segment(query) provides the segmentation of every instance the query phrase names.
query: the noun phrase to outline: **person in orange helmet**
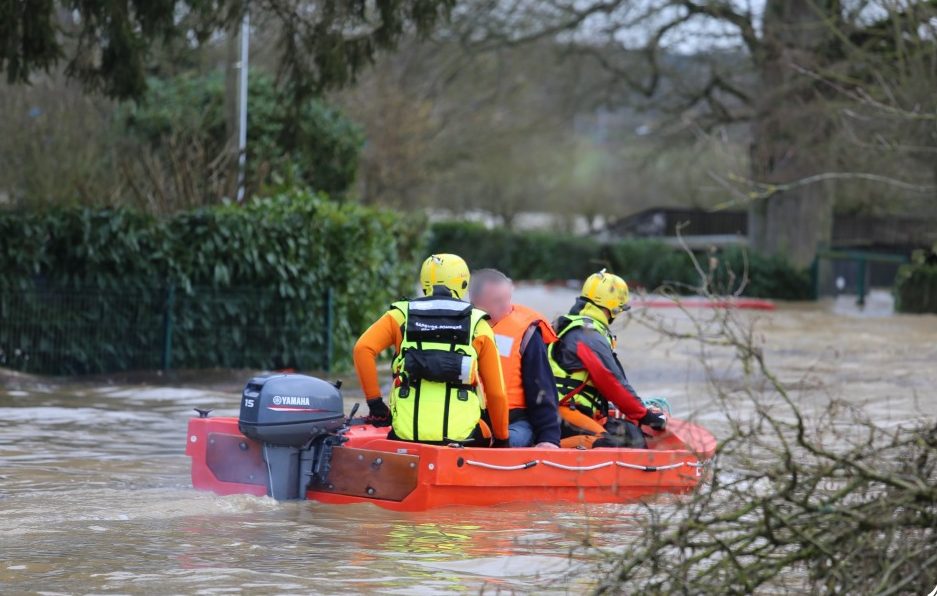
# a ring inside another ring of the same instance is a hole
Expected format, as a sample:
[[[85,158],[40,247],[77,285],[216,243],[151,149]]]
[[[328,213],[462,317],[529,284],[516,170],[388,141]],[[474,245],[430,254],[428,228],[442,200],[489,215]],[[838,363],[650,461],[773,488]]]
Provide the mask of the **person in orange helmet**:
[[[388,438],[434,444],[466,443],[472,446],[508,446],[508,409],[498,352],[488,315],[463,299],[469,287],[470,273],[464,260],[453,254],[435,254],[424,260],[420,275],[423,297],[397,302],[358,339],[353,352],[354,364],[369,407],[368,422],[377,426],[393,426]],[[378,379],[376,360],[378,355],[388,347],[396,349],[392,365],[393,383],[389,405],[383,400]],[[491,422],[490,430],[481,418],[485,406]],[[480,395],[479,383],[484,390],[484,404]]]
[[[513,283],[506,275],[496,269],[482,269],[473,272],[469,289],[470,299],[474,305],[489,314],[500,356],[509,408],[509,446],[517,447],[557,448],[560,442],[560,429],[556,388],[547,353],[547,346],[558,339],[544,316],[528,307],[512,303]]]

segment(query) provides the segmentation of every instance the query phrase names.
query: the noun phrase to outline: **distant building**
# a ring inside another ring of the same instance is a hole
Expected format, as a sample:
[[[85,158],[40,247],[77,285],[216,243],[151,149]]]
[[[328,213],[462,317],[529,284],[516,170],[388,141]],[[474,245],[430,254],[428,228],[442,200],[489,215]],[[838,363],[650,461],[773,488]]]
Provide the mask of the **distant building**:
[[[904,252],[909,252],[917,248],[925,248],[937,243],[937,220],[925,218],[890,216],[836,215],[834,220],[832,245],[837,248],[858,248],[881,249]]]
[[[745,234],[747,230],[747,212],[731,211],[720,211],[710,212],[699,209],[651,208],[618,220],[609,230],[620,235],[653,236],[676,236],[676,227],[683,223],[687,224],[682,230],[683,235],[708,235]]]
[[[699,209],[652,208],[618,220],[609,225],[605,232],[610,239],[629,237],[651,237],[665,239],[677,236],[677,227],[682,225],[681,234],[685,237],[703,238],[711,237],[713,245],[737,244],[729,238],[747,236],[747,213],[743,211],[723,211],[709,212]],[[891,252],[909,252],[913,249],[932,246],[937,240],[937,220],[931,219],[891,216],[874,216],[839,214],[834,217],[832,236],[832,248],[880,250]]]
[[[670,244],[678,245],[677,228],[690,249],[747,244],[747,213],[743,211],[727,211],[709,212],[698,209],[652,208],[618,220],[607,227],[604,237],[608,241],[629,237],[655,238]],[[930,247],[937,243],[937,219],[839,214],[834,217],[831,248],[841,254],[892,255],[909,256],[914,249]],[[857,286],[859,277],[864,269],[867,280],[865,286],[892,286],[899,264],[894,262],[875,262],[874,257],[868,263],[850,258],[839,258],[835,260],[828,285],[838,279],[843,287],[838,290],[848,292]],[[832,286],[819,288],[822,294],[836,293]]]

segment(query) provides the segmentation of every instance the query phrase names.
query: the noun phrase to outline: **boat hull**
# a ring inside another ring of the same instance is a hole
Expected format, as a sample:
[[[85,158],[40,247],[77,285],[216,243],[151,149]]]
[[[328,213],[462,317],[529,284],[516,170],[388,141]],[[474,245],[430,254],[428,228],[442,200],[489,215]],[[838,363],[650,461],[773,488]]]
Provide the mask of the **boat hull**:
[[[316,486],[307,492],[307,499],[338,504],[369,502],[392,510],[417,511],[448,506],[489,506],[514,502],[612,503],[633,501],[658,493],[684,493],[698,486],[706,461],[714,455],[716,443],[709,431],[687,422],[672,420],[668,430],[649,438],[649,449],[548,449],[526,448],[496,449],[440,447],[386,439],[387,429],[363,425],[352,426],[346,433],[348,441],[341,447],[343,466],[332,470],[328,484]],[[220,494],[267,494],[267,473],[260,444],[240,434],[236,417],[194,418],[189,421],[186,454],[192,458],[192,486]]]

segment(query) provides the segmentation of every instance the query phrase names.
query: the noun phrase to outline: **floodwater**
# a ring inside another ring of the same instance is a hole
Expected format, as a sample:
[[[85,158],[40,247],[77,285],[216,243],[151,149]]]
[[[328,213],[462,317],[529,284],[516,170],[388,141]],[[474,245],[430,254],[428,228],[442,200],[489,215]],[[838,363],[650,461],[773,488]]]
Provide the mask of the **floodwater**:
[[[236,415],[240,385],[250,372],[188,373],[170,377],[145,376],[73,381],[49,381],[0,372],[0,593],[378,593],[527,592],[582,593],[593,583],[595,565],[635,538],[635,520],[644,513],[643,505],[568,506],[518,505],[490,509],[452,508],[420,513],[394,513],[371,505],[327,506],[314,503],[281,503],[249,496],[221,497],[192,490],[184,450],[186,422],[194,407],[213,408],[218,415]],[[838,397],[864,407],[883,424],[899,424],[914,416],[937,416],[933,389],[937,384],[937,316],[890,316],[887,297],[878,295],[862,313],[846,299],[825,303],[781,305],[778,311],[751,314],[770,365],[804,403]],[[712,403],[709,379],[700,364],[696,342],[668,340],[645,325],[617,323],[620,354],[634,384],[643,394],[669,398],[676,415],[695,418],[719,435],[723,419]],[[515,298],[553,317],[570,304],[574,293],[567,289],[519,288]],[[685,326],[684,316],[673,310],[659,315]],[[346,408],[356,402],[356,389],[347,385]],[[650,503],[650,507],[668,507],[666,499]]]

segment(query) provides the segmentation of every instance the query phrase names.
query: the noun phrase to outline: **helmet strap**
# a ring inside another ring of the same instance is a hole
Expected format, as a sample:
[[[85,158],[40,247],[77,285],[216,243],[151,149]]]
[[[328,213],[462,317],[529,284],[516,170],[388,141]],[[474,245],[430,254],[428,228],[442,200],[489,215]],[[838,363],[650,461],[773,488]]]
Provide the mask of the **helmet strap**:
[[[588,310],[596,309],[603,315],[609,325],[611,324],[614,318],[608,309],[597,304],[592,300],[584,296],[580,296],[577,301],[570,313],[574,315],[578,314],[582,314],[585,316],[591,316]]]
[[[454,293],[451,289],[446,286],[442,284],[437,284],[432,287],[432,291],[429,295],[436,296],[455,297]]]

